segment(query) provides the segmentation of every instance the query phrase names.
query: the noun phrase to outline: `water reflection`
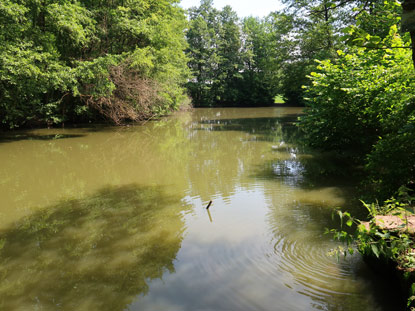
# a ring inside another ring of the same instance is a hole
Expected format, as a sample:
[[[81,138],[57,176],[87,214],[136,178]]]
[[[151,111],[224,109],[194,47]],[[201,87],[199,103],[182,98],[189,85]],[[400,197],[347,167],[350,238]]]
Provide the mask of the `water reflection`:
[[[181,245],[184,226],[180,213],[182,209],[179,198],[165,195],[160,187],[142,187],[134,185],[104,188],[92,195],[80,200],[69,200],[47,208],[24,219],[11,228],[2,230],[1,236],[3,247],[0,254],[0,305],[2,310],[123,310],[139,294],[147,294],[149,282],[154,279],[161,278],[165,272],[174,272],[174,261]]]
[[[323,234],[325,227],[332,227],[331,208],[338,205],[353,210],[353,179],[335,174],[344,168],[343,164],[334,162],[327,155],[309,154],[297,141],[298,137],[294,123],[300,110],[279,108],[231,109],[198,109],[139,126],[56,130],[36,130],[29,133],[40,136],[75,135],[72,139],[18,140],[0,146],[0,227],[5,243],[0,260],[0,296],[4,309],[121,310],[256,310],[395,310],[386,304],[378,303],[366,269],[358,257],[339,263],[325,253],[336,244]],[[214,201],[208,212],[204,209],[210,200]]]
[[[270,117],[251,117],[231,119],[202,119],[200,122],[200,130],[217,131],[238,131],[247,133],[252,135],[249,140],[252,141],[275,141],[277,137],[278,139],[284,137],[285,141],[294,142],[298,133],[295,124],[298,118],[298,114],[283,114],[285,115]]]
[[[3,133],[0,137],[0,144],[3,143],[20,141],[31,140],[44,140],[42,141],[54,140],[72,138],[78,138],[83,136],[85,135],[73,134],[60,134],[60,133],[44,135],[38,135],[31,133],[30,133],[23,131],[17,131],[11,134],[7,133]]]

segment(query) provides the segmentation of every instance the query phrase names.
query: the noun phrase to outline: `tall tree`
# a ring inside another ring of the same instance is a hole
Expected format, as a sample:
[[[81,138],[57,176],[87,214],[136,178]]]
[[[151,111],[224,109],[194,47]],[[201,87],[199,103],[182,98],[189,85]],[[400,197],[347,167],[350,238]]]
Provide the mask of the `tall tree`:
[[[412,58],[415,68],[415,0],[404,0],[402,3],[402,10],[403,8],[402,17],[402,30],[404,31],[408,31],[410,34],[411,40],[412,54]]]
[[[189,10],[190,22],[189,28],[186,35],[189,45],[187,52],[189,59],[188,65],[194,75],[194,79],[188,83],[188,88],[193,100],[196,105],[209,106],[214,104],[214,98],[211,92],[213,83],[217,76],[219,57],[217,51],[218,43],[218,39],[216,35],[219,31],[218,11],[212,7],[213,0],[202,0],[199,7],[194,7]]]
[[[261,105],[272,103],[275,96],[280,92],[281,63],[280,54],[285,49],[281,41],[282,31],[276,28],[274,23],[277,16],[274,14],[264,19],[249,17],[244,19],[242,31],[243,35],[243,50],[242,55],[244,62],[243,78],[242,87],[240,87],[241,95],[245,101],[249,101],[254,105]]]
[[[336,57],[335,51],[343,46],[341,38],[341,29],[350,22],[350,14],[345,13],[352,8],[342,1],[316,0],[309,1],[301,0],[282,0],[286,7],[284,14],[290,17],[291,27],[288,34],[285,34],[286,46],[292,46],[286,53],[282,60],[283,67],[284,67],[282,79],[283,91],[287,101],[296,104],[303,104],[303,86],[308,84],[307,76],[316,66],[315,60],[332,59]],[[275,21],[281,24],[281,19]]]
[[[240,72],[243,68],[241,56],[241,37],[239,21],[237,14],[232,9],[230,6],[225,6],[219,14],[219,24],[218,43],[217,52],[219,57],[217,81],[214,88],[216,99],[219,102],[230,105],[234,104],[239,100],[238,87],[241,76]]]
[[[231,105],[243,106],[268,105],[273,103],[273,98],[277,93],[279,83],[278,76],[279,69],[278,64],[278,35],[272,22],[253,18],[249,18],[241,22],[236,13],[228,5],[219,11],[213,8],[211,0],[203,0],[200,6],[190,9],[190,25],[187,35],[189,45],[188,54],[190,59],[189,66],[194,73],[195,78],[188,83],[189,90],[196,106]]]

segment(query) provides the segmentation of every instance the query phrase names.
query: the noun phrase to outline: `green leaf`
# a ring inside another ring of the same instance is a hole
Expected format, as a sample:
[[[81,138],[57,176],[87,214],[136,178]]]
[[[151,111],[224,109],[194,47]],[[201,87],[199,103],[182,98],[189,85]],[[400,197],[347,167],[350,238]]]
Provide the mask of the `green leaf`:
[[[379,258],[380,254],[379,255],[379,250],[376,244],[372,244],[371,247],[371,249],[374,255],[378,258]]]

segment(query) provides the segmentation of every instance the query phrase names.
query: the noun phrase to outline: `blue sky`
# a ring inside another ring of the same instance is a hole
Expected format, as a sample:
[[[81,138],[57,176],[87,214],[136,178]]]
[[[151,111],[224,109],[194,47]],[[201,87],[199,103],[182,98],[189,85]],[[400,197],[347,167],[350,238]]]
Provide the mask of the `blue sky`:
[[[220,9],[229,4],[237,13],[239,17],[254,16],[263,17],[269,14],[270,12],[278,10],[282,8],[282,6],[278,0],[214,0],[214,7]],[[193,6],[199,6],[201,0],[182,0],[180,5],[186,9]]]

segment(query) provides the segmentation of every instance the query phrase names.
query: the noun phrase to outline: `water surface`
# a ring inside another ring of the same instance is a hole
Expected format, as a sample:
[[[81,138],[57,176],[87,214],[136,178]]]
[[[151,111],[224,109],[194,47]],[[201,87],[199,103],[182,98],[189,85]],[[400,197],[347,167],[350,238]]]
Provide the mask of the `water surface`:
[[[397,310],[385,294],[387,284],[370,272],[357,255],[338,262],[327,254],[337,244],[324,234],[325,228],[336,226],[331,217],[333,207],[342,206],[353,211],[358,208],[353,198],[353,182],[344,174],[332,174],[342,170],[342,165],[322,156],[307,153],[298,145],[296,129],[293,125],[302,109],[294,108],[198,109],[139,126],[33,130],[4,134],[0,138],[0,307],[5,310],[170,310],[174,311],[217,310]],[[211,199],[213,203],[208,211],[204,208]]]

